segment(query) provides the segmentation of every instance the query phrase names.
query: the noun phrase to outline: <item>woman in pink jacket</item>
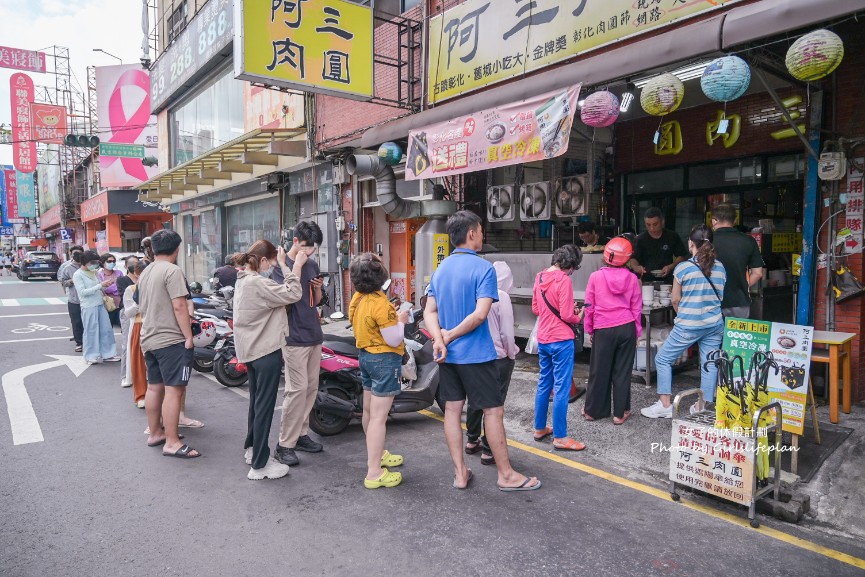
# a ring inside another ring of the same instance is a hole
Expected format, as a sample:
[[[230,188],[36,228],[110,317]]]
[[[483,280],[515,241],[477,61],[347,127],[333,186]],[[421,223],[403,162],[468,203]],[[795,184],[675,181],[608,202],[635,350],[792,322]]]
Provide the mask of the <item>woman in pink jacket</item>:
[[[640,281],[625,265],[630,259],[633,251],[631,243],[626,238],[618,237],[605,244],[604,259],[606,266],[590,275],[585,296],[585,330],[592,338],[592,347],[589,378],[585,403],[582,413],[587,421],[609,417],[612,397],[613,423],[620,426],[631,416],[630,403],[631,396],[630,381],[637,340],[641,333],[642,299]]]
[[[579,268],[582,256],[580,250],[573,245],[566,245],[553,252],[551,267],[537,274],[533,289],[532,310],[539,317],[537,334],[540,370],[535,403],[535,423],[534,439],[539,442],[552,434],[554,449],[579,451],[587,448],[584,444],[567,436],[567,418],[568,400],[574,368],[574,332],[571,325],[581,322],[582,312],[575,307],[571,275]],[[550,393],[553,392],[553,428],[546,426]]]

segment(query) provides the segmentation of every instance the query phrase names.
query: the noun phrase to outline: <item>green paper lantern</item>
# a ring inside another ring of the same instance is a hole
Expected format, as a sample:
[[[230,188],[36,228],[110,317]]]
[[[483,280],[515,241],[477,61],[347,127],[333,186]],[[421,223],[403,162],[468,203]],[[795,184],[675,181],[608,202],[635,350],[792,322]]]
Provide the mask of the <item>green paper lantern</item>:
[[[681,80],[671,73],[664,73],[648,81],[641,91],[640,98],[641,105],[645,112],[654,116],[663,116],[674,111],[680,106],[684,96],[684,86]]]
[[[799,38],[788,50],[785,61],[788,70],[793,77],[802,81],[813,81],[818,80],[832,73],[840,64],[844,55],[844,49],[843,42],[838,35],[828,30],[820,29]]]

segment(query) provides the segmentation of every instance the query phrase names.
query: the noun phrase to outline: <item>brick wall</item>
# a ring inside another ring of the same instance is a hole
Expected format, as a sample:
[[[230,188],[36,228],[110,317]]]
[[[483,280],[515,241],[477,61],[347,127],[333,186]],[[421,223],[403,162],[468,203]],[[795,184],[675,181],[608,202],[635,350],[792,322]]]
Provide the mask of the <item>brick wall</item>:
[[[333,96],[315,95],[316,115],[316,148],[321,149],[334,148],[345,142],[361,136],[366,129],[408,114],[409,110],[393,106],[363,102]],[[400,41],[397,26],[377,21],[374,36],[374,54],[393,58],[397,58]],[[374,66],[374,88],[376,97],[396,100],[399,77],[397,68],[377,63]],[[421,78],[423,69],[423,49],[418,49],[415,53],[415,75]],[[404,14],[405,18],[421,22],[422,11],[419,5]],[[403,98],[407,88],[403,84]],[[420,83],[417,88],[419,95]]]
[[[725,109],[722,103],[711,104],[674,112],[664,117],[645,117],[629,122],[615,123],[616,147],[615,168],[618,173],[624,173],[719,160],[775,153],[802,151],[803,145],[796,136],[779,140],[772,139],[771,132],[789,128],[781,112],[767,93],[749,95],[727,104],[726,113],[728,118],[735,114],[740,116],[741,131],[738,141],[729,148],[725,148],[719,138],[710,147],[706,138],[706,126],[708,122],[716,120],[717,111]],[[661,122],[676,121],[681,125],[683,148],[678,155],[657,155],[654,151],[653,137]],[[803,102],[792,109],[800,113],[800,121],[807,126],[806,95],[799,89],[778,90],[778,94],[781,99],[800,95]]]
[[[845,41],[845,59],[836,71],[837,95],[837,131],[839,136],[850,139],[865,137],[865,113],[862,102],[862,91],[865,84],[865,61],[851,55],[862,54],[865,49],[865,39],[855,21],[834,29]],[[835,330],[861,335],[865,328],[863,297],[857,297],[835,306]],[[852,372],[853,399],[856,403],[865,400],[865,341],[859,336],[853,341]],[[827,271],[821,270],[818,275],[815,287],[815,311],[814,324],[817,329],[825,329],[827,316],[825,290],[828,285]],[[840,260],[861,280],[865,277],[862,254],[856,254]],[[832,107],[831,82],[824,81],[821,86],[827,91],[824,101],[824,128],[831,129]],[[818,242],[825,251],[828,241],[828,231],[824,230]],[[842,212],[837,218],[837,230],[845,227],[845,216]],[[865,158],[865,147],[858,147],[853,157]],[[823,207],[820,223],[825,221],[831,213],[829,209]],[[839,182],[839,192],[847,191],[846,179]],[[832,212],[843,208],[836,205]]]

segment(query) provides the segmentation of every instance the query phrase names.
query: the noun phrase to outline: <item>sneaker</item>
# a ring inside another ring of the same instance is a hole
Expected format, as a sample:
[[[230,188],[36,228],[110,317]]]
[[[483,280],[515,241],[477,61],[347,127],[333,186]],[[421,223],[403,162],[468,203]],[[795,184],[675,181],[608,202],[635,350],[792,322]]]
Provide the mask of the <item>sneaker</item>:
[[[82,352],[83,352],[83,346],[81,345],[77,345],[74,350],[74,351],[79,353]]]
[[[663,418],[672,419],[672,404],[668,407],[664,407],[661,401],[659,400],[649,407],[641,409],[641,413],[644,417],[656,419],[657,418]]]
[[[696,402],[691,405],[688,412],[692,415],[705,411],[714,411],[714,403],[710,402],[704,402],[704,406],[702,409],[698,406],[700,402]]]
[[[141,409],[145,409],[145,401],[143,400],[139,400],[136,404],[137,408]]]
[[[289,474],[289,466],[278,462],[274,459],[272,457],[262,469],[250,469],[247,476],[248,480],[279,479]]]
[[[297,451],[301,451],[305,452],[314,453],[321,452],[323,449],[323,445],[311,439],[307,434],[298,438],[297,442],[294,448]]]
[[[130,382],[126,379],[122,379],[120,385],[123,388],[127,388],[132,386],[132,383]]]
[[[104,362],[119,362],[121,359],[121,357],[117,356],[113,356],[113,357],[106,358],[105,357]]]
[[[95,365],[95,364],[99,364],[100,361],[86,361],[88,366]]]
[[[247,465],[251,465],[252,464],[253,456],[253,449],[254,448],[250,447],[245,450],[245,453],[244,458]]]
[[[300,461],[296,454],[294,449],[286,448],[281,446],[277,448],[275,456],[273,458],[284,465],[293,466],[299,465]]]

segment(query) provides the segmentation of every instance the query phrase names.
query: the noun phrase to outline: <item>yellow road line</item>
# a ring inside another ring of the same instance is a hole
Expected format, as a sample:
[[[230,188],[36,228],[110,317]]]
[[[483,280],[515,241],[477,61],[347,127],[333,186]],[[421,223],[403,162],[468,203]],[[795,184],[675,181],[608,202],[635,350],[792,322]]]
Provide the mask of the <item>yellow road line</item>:
[[[514,448],[583,472],[663,500],[672,503],[669,491],[660,489],[607,472],[602,470],[508,438],[508,445]],[[865,560],[815,543],[770,527],[762,526],[757,530],[761,534],[800,548],[861,569],[865,569]],[[682,499],[676,504],[747,529],[751,529],[748,519],[695,502]],[[442,417],[424,409],[421,414],[439,421],[443,421]]]

